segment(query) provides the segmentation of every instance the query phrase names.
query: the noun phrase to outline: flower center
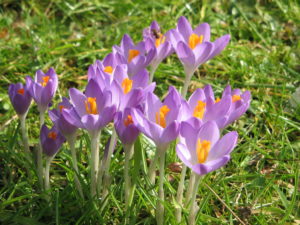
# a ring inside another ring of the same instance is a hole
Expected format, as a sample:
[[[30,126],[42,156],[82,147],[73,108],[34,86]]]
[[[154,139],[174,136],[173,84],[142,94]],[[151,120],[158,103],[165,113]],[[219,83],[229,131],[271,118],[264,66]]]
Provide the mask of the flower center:
[[[98,114],[97,107],[96,98],[88,97],[86,101],[85,100],[85,104],[86,112],[89,114]]]
[[[203,41],[203,35],[198,36],[198,35],[194,33],[190,35],[189,40],[189,47],[192,49],[194,49],[197,45],[202,43]]]
[[[110,66],[106,66],[104,69],[104,72],[111,74],[112,74],[113,70],[114,69]]]
[[[140,54],[140,52],[139,51],[134,49],[131,49],[129,50],[128,59],[129,64],[134,58]]]
[[[156,112],[156,123],[160,125],[161,127],[165,128],[166,126],[166,117],[170,110],[167,105],[162,106],[159,110],[159,112]]]
[[[210,141],[204,140],[203,139],[202,143],[200,139],[197,140],[197,144],[196,151],[199,164],[200,163],[204,163],[206,160],[211,147],[210,145],[211,145]]]
[[[62,110],[67,107],[63,106],[64,105],[59,105],[59,110],[61,114],[62,112]]]
[[[22,89],[18,89],[17,92],[19,94],[24,95],[24,91],[25,93],[24,88],[20,88]]]
[[[48,133],[48,138],[55,140],[56,140],[57,136],[57,133],[52,131]]]
[[[45,76],[43,77],[42,78],[43,82],[41,82],[41,84],[44,88],[46,86],[50,78],[50,76]]]
[[[219,101],[221,100],[218,96],[215,101],[215,103],[221,102]]]
[[[194,109],[194,111],[193,116],[196,117],[200,119],[202,119],[204,115],[206,104],[206,103],[200,100],[199,100],[197,105]]]
[[[159,33],[159,37],[155,39],[155,46],[158,47],[165,42],[166,37],[164,35],[160,34]]]
[[[232,102],[235,102],[241,100],[241,96],[239,95],[233,95],[232,98]]]
[[[132,116],[130,115],[128,115],[127,118],[124,119],[124,124],[126,127],[131,124],[133,124]]]
[[[134,81],[127,78],[125,78],[122,82],[121,86],[122,86],[124,94],[126,94],[131,91],[133,82]]]

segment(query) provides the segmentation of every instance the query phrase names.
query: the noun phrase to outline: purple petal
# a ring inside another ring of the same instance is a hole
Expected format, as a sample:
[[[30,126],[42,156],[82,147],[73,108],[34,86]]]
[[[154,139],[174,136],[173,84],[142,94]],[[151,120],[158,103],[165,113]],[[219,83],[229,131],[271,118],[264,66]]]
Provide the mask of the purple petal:
[[[190,36],[193,32],[192,28],[189,22],[186,18],[187,17],[181,16],[178,21],[177,28],[178,32],[183,36],[186,42],[188,42]]]
[[[201,141],[206,140],[211,142],[211,146],[212,148],[218,139],[219,139],[220,135],[219,129],[217,125],[214,121],[210,121],[205,123],[204,123],[199,132],[198,137]]]
[[[178,56],[180,60],[185,67],[189,67],[194,68],[195,62],[195,56],[193,52],[184,42],[180,41],[175,49]]]
[[[195,156],[191,154],[191,153],[187,147],[183,144],[182,143],[178,143],[176,146],[176,151],[177,155],[184,164],[190,168],[193,166],[191,162],[194,160],[192,159],[196,157]]]
[[[226,35],[225,35],[217,39],[214,43],[214,49],[209,58],[210,59],[219,54],[228,44],[230,39],[230,35],[228,34]]]
[[[210,40],[210,27],[208,23],[203,23],[201,24],[194,29],[194,33],[198,35],[198,36],[203,35],[203,42],[209,42]]]
[[[228,155],[226,155],[221,158],[219,158],[215,160],[210,161],[203,164],[196,164],[192,166],[192,170],[199,175],[204,175],[208,173],[218,169],[226,164],[230,160],[230,156]]]
[[[74,105],[76,111],[79,115],[81,117],[87,114],[86,110],[85,105],[86,98],[84,94],[78,90],[74,88],[71,88],[69,91],[69,95],[71,100]]]
[[[180,122],[174,121],[164,129],[163,130],[162,135],[160,139],[160,143],[168,143],[174,140],[178,137],[179,133],[179,123]]]

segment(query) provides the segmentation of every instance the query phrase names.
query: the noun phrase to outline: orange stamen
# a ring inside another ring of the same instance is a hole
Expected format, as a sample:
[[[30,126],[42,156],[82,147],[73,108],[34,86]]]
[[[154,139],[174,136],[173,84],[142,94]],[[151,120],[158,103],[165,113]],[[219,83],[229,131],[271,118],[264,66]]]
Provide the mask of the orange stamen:
[[[89,114],[98,114],[97,107],[96,98],[88,97],[86,101],[85,100],[85,104],[86,112]]]
[[[25,90],[23,89],[25,88],[20,88],[22,89],[18,89],[17,93],[23,95],[24,95]]]
[[[160,34],[159,33],[159,38],[156,38],[155,41],[155,46],[158,47],[165,42],[166,37],[164,35]]]
[[[55,140],[56,140],[57,136],[57,133],[52,131],[48,133],[48,138]]]
[[[203,35],[198,36],[198,35],[194,33],[190,35],[189,40],[189,47],[192,49],[194,49],[197,45],[202,43],[203,41]]]
[[[233,95],[232,98],[232,102],[235,102],[241,100],[241,96],[237,95]]]
[[[132,49],[130,51],[129,49],[128,60],[129,64],[134,58],[140,54],[140,52],[138,50]]]
[[[121,86],[122,86],[124,94],[126,94],[131,91],[133,83],[133,80],[131,80],[127,78],[125,78],[122,82]]]
[[[112,74],[113,70],[114,69],[110,66],[106,66],[104,69],[104,72],[111,74]]]
[[[166,117],[170,110],[167,105],[165,105],[161,107],[159,111],[160,112],[156,112],[156,123],[160,125],[161,127],[165,128],[166,126]]]
[[[131,115],[128,115],[127,118],[124,119],[124,124],[126,127],[131,124],[133,124],[133,120]]]
[[[219,101],[222,100],[218,97],[217,99],[216,97],[215,103],[221,102]]]
[[[50,76],[45,76],[43,77],[42,78],[43,82],[41,82],[41,84],[44,88],[46,86],[50,78]]]
[[[200,163],[204,163],[206,160],[207,159],[210,148],[210,144],[211,145],[210,141],[204,140],[201,142],[200,138],[199,140],[198,138],[196,150],[198,161]]]
[[[196,117],[200,119],[202,119],[204,115],[206,104],[206,103],[200,100],[199,100],[197,105],[194,109],[194,111],[193,116]]]
[[[59,106],[60,113],[62,113],[62,110],[67,107],[64,107],[66,106],[60,105]]]

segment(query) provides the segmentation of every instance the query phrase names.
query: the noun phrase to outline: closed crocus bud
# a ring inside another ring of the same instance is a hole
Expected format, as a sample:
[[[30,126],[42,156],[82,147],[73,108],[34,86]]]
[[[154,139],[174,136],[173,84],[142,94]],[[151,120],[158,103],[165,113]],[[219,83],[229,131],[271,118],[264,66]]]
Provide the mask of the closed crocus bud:
[[[35,79],[34,82],[30,76],[26,77],[27,84],[29,85],[29,90],[31,95],[38,106],[39,111],[41,112],[45,112],[55,93],[57,89],[58,85],[58,80],[57,75],[52,67],[51,67],[45,75],[41,70],[36,71]]]
[[[54,126],[49,130],[47,126],[44,124],[41,128],[40,135],[40,139],[43,151],[48,157],[51,157],[55,155],[58,151],[62,145],[65,140],[66,140],[62,134],[61,134],[56,126]]]
[[[124,145],[130,145],[134,143],[139,134],[139,130],[136,125],[135,125],[132,117],[133,115],[132,109],[131,108],[127,108],[123,111],[125,112],[119,112],[116,114],[115,123],[115,128],[118,135],[120,139]]]
[[[49,116],[52,121],[63,135],[66,137],[71,136],[76,133],[77,128],[78,127],[74,126],[67,121],[64,117],[62,113],[63,110],[66,109],[70,109],[74,107],[72,105],[67,98],[63,97],[63,98],[62,102],[58,104],[58,109],[54,109],[49,111]]]
[[[30,103],[32,98],[31,97],[28,88],[28,84],[24,85],[20,83],[16,83],[18,84],[10,84],[8,92],[10,99],[11,102],[16,112],[19,116],[25,115],[27,112],[29,108]]]

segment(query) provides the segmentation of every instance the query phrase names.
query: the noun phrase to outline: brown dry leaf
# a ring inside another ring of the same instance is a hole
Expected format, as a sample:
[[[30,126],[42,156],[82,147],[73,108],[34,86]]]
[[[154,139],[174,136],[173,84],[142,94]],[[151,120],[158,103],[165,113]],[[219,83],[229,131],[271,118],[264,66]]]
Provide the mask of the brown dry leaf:
[[[5,28],[1,30],[0,33],[0,39],[2,39],[6,38],[8,34],[8,30]]]
[[[172,163],[168,165],[168,170],[169,168],[172,172],[177,173],[181,173],[182,167],[182,163],[177,162],[173,162],[175,163]]]

